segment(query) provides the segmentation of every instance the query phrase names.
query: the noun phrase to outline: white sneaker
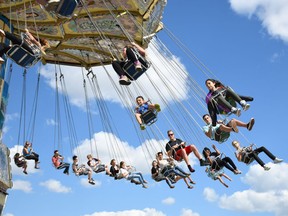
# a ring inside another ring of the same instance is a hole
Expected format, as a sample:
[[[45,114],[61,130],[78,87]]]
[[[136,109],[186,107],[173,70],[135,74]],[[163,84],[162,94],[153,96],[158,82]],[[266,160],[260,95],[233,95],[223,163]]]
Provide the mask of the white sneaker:
[[[244,111],[248,110],[250,108],[250,104],[248,104],[245,100],[241,100],[240,103]]]
[[[241,110],[238,108],[232,107],[231,112],[238,116],[238,118],[241,114]]]
[[[280,159],[276,157],[273,161],[276,165],[276,163],[280,163],[284,160],[282,159]]]
[[[0,58],[0,64],[3,64],[4,62],[4,60],[1,56]]]
[[[271,168],[265,165],[263,167],[265,171],[271,170],[269,169]]]
[[[135,69],[139,72],[143,71],[142,70],[142,67],[140,61],[139,60],[135,62],[134,63]]]
[[[130,85],[131,83],[130,79],[126,76],[124,75],[120,77],[119,82],[121,85]]]

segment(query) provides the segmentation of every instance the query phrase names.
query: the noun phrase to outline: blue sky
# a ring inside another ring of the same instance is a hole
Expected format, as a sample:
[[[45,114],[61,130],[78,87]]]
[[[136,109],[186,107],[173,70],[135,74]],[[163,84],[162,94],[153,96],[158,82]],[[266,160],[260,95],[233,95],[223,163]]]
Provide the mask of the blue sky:
[[[285,123],[287,122],[285,89],[287,80],[288,2],[283,0],[265,1],[232,0],[228,1],[209,1],[205,0],[189,1],[168,1],[163,16],[163,23],[210,71],[200,71],[184,52],[177,47],[176,42],[168,37],[167,30],[160,32],[149,48],[148,53],[153,65],[158,65],[155,72],[151,67],[146,76],[142,77],[129,87],[130,91],[116,85],[124,99],[123,103],[103,68],[94,68],[100,87],[111,118],[104,120],[111,129],[103,128],[93,93],[89,90],[88,94],[94,126],[89,128],[87,121],[87,111],[83,94],[82,76],[80,68],[62,68],[70,100],[78,141],[70,143],[64,111],[61,115],[62,142],[54,143],[56,123],[55,118],[55,90],[54,65],[41,66],[41,78],[36,125],[34,130],[33,145],[36,152],[40,154],[41,169],[36,171],[32,168],[33,164],[29,163],[28,176],[24,175],[21,170],[12,165],[14,187],[10,189],[4,212],[5,216],[63,215],[88,216],[120,216],[124,215],[155,216],[202,216],[210,214],[221,215],[242,215],[246,213],[264,216],[284,216],[288,209],[288,182],[287,152],[283,151],[286,135]],[[254,163],[249,166],[236,162],[242,174],[236,176],[227,170],[226,172],[233,180],[226,189],[219,183],[208,178],[196,158],[191,154],[191,162],[196,170],[191,176],[197,183],[194,189],[188,190],[184,182],[178,182],[172,191],[164,182],[156,183],[151,179],[149,171],[152,160],[157,151],[162,149],[167,140],[166,131],[171,128],[175,129],[176,136],[196,145],[198,149],[215,144],[207,139],[201,130],[203,123],[201,117],[206,111],[202,97],[206,91],[204,81],[211,76],[219,79],[243,95],[252,95],[254,99],[249,110],[241,115],[240,120],[247,122],[252,116],[257,120],[252,131],[243,130],[224,144],[216,144],[219,149],[236,161],[231,144],[232,139],[238,139],[244,146],[254,142],[258,147],[264,145],[277,156],[286,160],[281,164],[273,165],[265,155],[260,155],[271,167],[270,172],[264,172],[262,168]],[[51,158],[54,149],[58,149],[69,163],[74,153],[79,155],[80,162],[86,163],[86,155],[91,152],[107,164],[114,158],[127,161],[143,172],[150,185],[148,189],[133,185],[124,180],[115,181],[103,174],[95,174],[96,186],[88,185],[86,177],[66,176],[52,167]],[[10,149],[12,154],[22,149],[23,138],[21,129],[20,143],[18,144],[22,81],[22,70],[14,66],[10,88],[10,95],[3,141]],[[159,102],[162,107],[157,123],[144,132],[140,131],[130,110],[134,103],[133,99],[140,93],[154,102]],[[36,70],[31,70],[27,75],[27,116],[29,116],[36,86]],[[156,48],[161,40],[174,55],[164,55],[163,60]],[[107,66],[107,71],[117,84],[117,77],[111,68]],[[173,118],[181,119],[182,125]],[[190,80],[195,81],[196,85],[191,85]]]

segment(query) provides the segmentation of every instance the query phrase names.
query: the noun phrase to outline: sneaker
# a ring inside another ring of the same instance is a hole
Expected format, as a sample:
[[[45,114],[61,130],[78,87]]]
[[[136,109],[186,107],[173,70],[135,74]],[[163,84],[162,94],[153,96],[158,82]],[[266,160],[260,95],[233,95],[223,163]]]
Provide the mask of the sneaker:
[[[138,60],[134,62],[134,64],[136,71],[141,72],[142,71],[142,67],[140,61]]]
[[[265,165],[263,167],[265,171],[271,170],[269,169],[271,168]]]
[[[27,175],[28,174],[27,171],[23,171],[23,173]]]
[[[0,64],[3,64],[4,62],[4,60],[1,56],[0,58]]]
[[[200,166],[206,166],[211,164],[209,162],[202,159],[200,159]]]
[[[168,186],[172,189],[176,187],[174,185],[170,185]]]
[[[161,109],[159,104],[155,104],[155,109],[158,113],[159,111],[160,113]]]
[[[189,182],[192,184],[196,184],[196,182],[192,180]]]
[[[272,161],[276,164],[276,163],[280,163],[284,160],[282,159],[276,158]]]
[[[247,125],[247,128],[250,132],[251,131],[254,125],[255,121],[254,117],[253,119],[252,117],[250,121]]]
[[[149,187],[145,185],[141,186],[144,188],[148,188]]]
[[[120,77],[119,81],[120,85],[130,85],[131,83],[130,79],[126,76],[124,75]]]
[[[195,172],[195,170],[190,166],[192,165],[188,165],[188,168],[191,173]]]
[[[239,130],[235,121],[231,121],[231,127],[234,132],[237,133],[239,132]]]
[[[95,182],[93,181],[89,181],[90,184],[95,185]]]
[[[234,173],[235,175],[243,173],[239,170],[237,169],[233,171],[235,172]]]
[[[250,108],[250,104],[248,104],[245,100],[241,100],[240,103],[244,111],[248,110]]]
[[[143,124],[141,124],[140,127],[141,130],[145,130],[146,128],[147,127]]]
[[[241,114],[241,110],[238,108],[232,107],[231,112],[239,117]]]
[[[189,189],[193,189],[193,186],[189,185],[188,188]]]

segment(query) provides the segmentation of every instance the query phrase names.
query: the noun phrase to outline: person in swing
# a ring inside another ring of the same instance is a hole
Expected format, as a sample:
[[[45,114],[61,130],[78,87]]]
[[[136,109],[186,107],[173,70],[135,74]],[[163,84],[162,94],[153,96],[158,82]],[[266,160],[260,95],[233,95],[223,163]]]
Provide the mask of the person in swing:
[[[160,113],[161,109],[159,104],[149,104],[148,101],[144,101],[144,100],[143,96],[138,96],[136,99],[137,107],[135,109],[135,115],[136,119],[140,126],[141,131],[142,130],[145,130],[146,127],[141,117],[141,115],[148,111],[149,110],[155,110]]]
[[[124,60],[121,61],[117,60],[113,60],[112,62],[112,66],[115,71],[119,76],[119,83],[122,85],[130,85],[131,83],[130,79],[125,75],[125,72],[123,68],[124,64],[129,60],[133,62],[134,64],[135,70],[140,71],[142,71],[142,68],[141,63],[135,53],[136,50],[144,59],[146,56],[146,51],[142,47],[137,44],[133,42],[132,41],[131,45],[128,45],[123,48],[123,52],[122,53]]]
[[[32,45],[36,45],[41,51],[44,55],[45,53],[46,55],[45,50],[50,47],[48,40],[40,38],[38,39],[31,34],[28,29],[25,29],[25,33],[27,36],[27,40],[24,41],[23,44],[22,43],[23,38],[16,36],[16,35],[4,30],[0,29],[0,37],[4,37],[12,42],[12,45],[17,44],[17,45],[21,45],[22,44],[22,47],[27,51],[32,54],[34,54],[34,53],[31,47]],[[7,53],[11,47],[12,46],[1,42],[0,45],[0,63],[1,65],[4,61],[2,57],[3,57],[3,55]]]
[[[39,160],[39,154],[35,153],[32,147],[32,143],[31,143],[28,141],[26,141],[23,148],[22,152],[23,156],[26,160],[33,160],[35,161],[35,165],[34,167],[35,169],[39,169],[38,164],[40,163]]]
[[[55,168],[58,169],[64,169],[63,173],[67,175],[69,175],[69,173],[70,163],[68,163],[64,162],[64,157],[61,155],[60,155],[58,150],[54,150],[54,155],[52,157],[52,162]]]
[[[214,127],[215,126],[217,122],[217,114],[219,114],[219,112],[220,108],[226,112],[230,112],[238,116],[238,118],[241,114],[241,110],[237,107],[233,106],[229,103],[228,98],[232,98],[236,103],[240,104],[244,111],[248,110],[250,108],[250,104],[246,102],[251,100],[252,102],[253,98],[245,96],[241,96],[234,92],[229,86],[225,86],[220,82],[216,80],[212,79],[207,79],[205,82],[206,86],[209,91],[206,97],[206,101],[209,113],[212,119],[212,123]]]
[[[233,141],[232,142],[232,146],[236,149],[235,154],[236,157],[239,162],[243,162],[244,163],[249,164],[249,163],[251,159],[256,160],[259,165],[266,171],[270,170],[270,167],[265,164],[260,158],[258,155],[259,153],[264,152],[275,164],[280,163],[284,160],[279,158],[278,158],[267,149],[263,146],[259,147],[260,148],[253,149],[251,145],[247,147],[241,147],[240,143],[236,140],[235,140]]]
[[[255,118],[251,118],[249,122],[245,123],[239,120],[233,118],[226,124],[222,121],[217,121],[216,126],[212,126],[212,119],[210,115],[206,114],[202,117],[206,124],[207,125],[203,126],[203,131],[207,137],[220,143],[224,142],[225,141],[229,138],[231,132],[239,133],[237,132],[239,131],[238,127],[246,127],[248,131],[251,131],[253,127],[255,122]]]

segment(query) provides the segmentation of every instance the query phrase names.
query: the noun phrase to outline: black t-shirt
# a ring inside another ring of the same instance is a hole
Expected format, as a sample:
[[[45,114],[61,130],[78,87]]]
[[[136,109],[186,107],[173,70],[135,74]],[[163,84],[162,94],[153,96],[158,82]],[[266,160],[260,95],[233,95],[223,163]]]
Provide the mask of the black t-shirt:
[[[152,167],[151,172],[152,175],[158,172],[158,167]]]
[[[180,139],[176,138],[175,140],[170,140],[166,145],[166,152],[170,151],[171,149],[173,150],[172,153],[173,158],[175,154],[180,148],[181,150],[182,146],[183,145],[180,145],[183,141]],[[175,149],[172,148],[174,146],[178,144],[179,146]]]

